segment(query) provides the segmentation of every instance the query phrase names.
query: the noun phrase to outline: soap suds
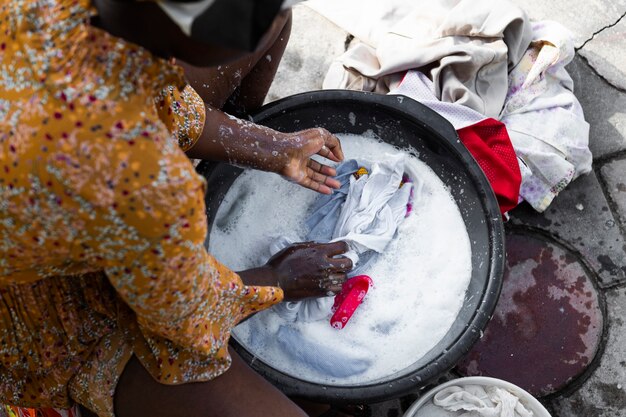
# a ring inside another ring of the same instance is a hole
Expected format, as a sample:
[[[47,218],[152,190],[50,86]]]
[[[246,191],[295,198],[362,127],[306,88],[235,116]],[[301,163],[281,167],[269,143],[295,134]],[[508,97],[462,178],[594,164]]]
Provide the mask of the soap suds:
[[[260,313],[235,328],[232,334],[238,341],[261,360],[287,374],[316,383],[335,385],[366,384],[409,367],[423,356],[445,336],[460,311],[471,276],[471,247],[461,214],[446,186],[427,165],[407,153],[406,170],[411,177],[422,179],[424,185],[415,198],[412,214],[400,225],[398,233],[385,252],[367,266],[365,273],[372,277],[375,284],[344,330],[333,329],[327,319],[311,323],[287,323],[270,309]],[[264,265],[269,256],[269,242],[282,235],[304,237],[307,232],[305,224],[309,209],[319,195],[272,174],[248,170],[238,178],[228,192],[218,212],[211,234],[209,251],[219,260],[235,271]],[[275,337],[281,324],[292,327],[308,339],[340,352],[352,352],[360,358],[367,358],[373,363],[366,370],[356,375],[341,379],[326,375],[285,355]],[[338,134],[347,159],[372,160],[375,156],[398,151],[391,146],[369,137]]]

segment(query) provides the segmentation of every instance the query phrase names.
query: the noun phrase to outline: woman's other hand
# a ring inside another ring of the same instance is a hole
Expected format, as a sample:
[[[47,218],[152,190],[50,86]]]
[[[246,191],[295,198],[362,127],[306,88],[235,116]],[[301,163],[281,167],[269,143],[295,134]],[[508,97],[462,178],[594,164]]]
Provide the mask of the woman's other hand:
[[[273,269],[279,284],[285,294],[285,299],[289,301],[298,300],[310,297],[321,297],[340,292],[342,285],[347,278],[346,273],[353,269],[352,261],[345,257],[334,258],[350,250],[346,242],[337,242],[326,244],[308,242],[293,245],[276,254],[266,264]]]
[[[351,259],[340,256],[349,250],[347,243],[343,242],[336,242],[326,244],[307,242],[289,246],[273,256],[264,267],[238,272],[245,285],[267,285],[278,286],[283,289],[286,301],[294,301],[312,297],[323,297],[340,292],[342,285],[347,278],[347,274],[353,267]]]

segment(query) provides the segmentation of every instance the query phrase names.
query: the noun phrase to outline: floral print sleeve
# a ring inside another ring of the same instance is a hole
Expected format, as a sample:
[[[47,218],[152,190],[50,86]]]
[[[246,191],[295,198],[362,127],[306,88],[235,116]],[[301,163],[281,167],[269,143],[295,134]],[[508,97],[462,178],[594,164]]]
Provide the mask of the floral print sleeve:
[[[118,205],[111,219],[108,236],[101,240],[105,243],[99,251],[107,254],[105,271],[116,290],[136,314],[139,327],[150,343],[152,337],[167,339],[179,347],[216,360],[215,374],[220,374],[229,363],[225,345],[228,340],[229,332],[244,316],[282,300],[282,291],[278,288],[245,287],[235,273],[226,268],[209,255],[203,245],[207,230],[204,202],[204,181],[195,172],[188,158],[165,136],[161,139],[157,130],[150,138],[138,138],[132,146],[137,149],[122,160],[115,158],[110,162],[126,166],[121,177],[142,178],[118,189],[114,199]],[[177,376],[161,369],[167,361],[157,361],[159,368],[153,375],[163,382],[178,382]]]
[[[159,131],[149,138],[138,138],[133,146],[138,149],[122,161],[112,160],[112,164],[123,164],[127,167],[121,176],[133,178],[138,174],[149,183],[131,182],[133,189],[123,187],[116,191],[117,214],[110,238],[100,239],[107,244],[103,252],[108,253],[105,271],[116,290],[137,315],[138,324],[150,344],[152,337],[167,339],[182,349],[188,349],[207,357],[214,357],[217,365],[216,374],[229,364],[226,348],[230,330],[242,317],[281,300],[282,292],[277,288],[245,287],[235,273],[223,266],[208,254],[203,245],[207,230],[204,202],[204,181],[195,173],[189,160],[176,146],[159,138]],[[164,361],[157,360],[158,370],[152,374],[163,382],[180,382],[177,375],[163,371]],[[155,354],[160,351],[151,347]]]
[[[195,90],[189,84],[181,91],[176,87],[171,85],[162,90],[156,101],[157,110],[161,119],[166,125],[169,131],[174,133],[179,142],[179,146],[185,151],[189,150],[195,144],[203,130],[205,119],[205,108],[204,103]]]

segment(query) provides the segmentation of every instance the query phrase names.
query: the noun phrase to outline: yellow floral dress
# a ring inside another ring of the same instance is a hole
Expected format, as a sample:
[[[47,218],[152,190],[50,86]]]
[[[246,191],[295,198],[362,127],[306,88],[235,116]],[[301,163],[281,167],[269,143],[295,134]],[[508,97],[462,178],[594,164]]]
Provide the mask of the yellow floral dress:
[[[88,0],[3,0],[0,9],[0,403],[37,408],[68,408],[78,402],[102,416],[113,416],[113,395],[117,380],[130,357],[135,354],[154,377],[166,385],[213,379],[225,371],[231,362],[227,350],[230,329],[246,315],[281,301],[282,290],[271,287],[245,287],[236,273],[219,264],[203,247],[207,226],[204,202],[205,184],[183,152],[198,139],[204,124],[204,106],[194,91],[185,84],[181,69],[149,54],[146,50],[110,35],[87,24],[93,12]]]

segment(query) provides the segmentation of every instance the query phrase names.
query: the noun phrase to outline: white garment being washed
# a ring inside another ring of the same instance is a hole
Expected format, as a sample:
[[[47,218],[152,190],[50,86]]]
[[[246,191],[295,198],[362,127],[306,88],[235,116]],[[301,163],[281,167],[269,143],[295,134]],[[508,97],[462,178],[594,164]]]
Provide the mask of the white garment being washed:
[[[362,253],[370,250],[375,252],[382,253],[395,234],[399,224],[405,217],[410,194],[413,186],[410,182],[400,187],[404,172],[404,154],[399,154],[382,156],[380,161],[372,164],[368,175],[364,175],[357,179],[351,177],[350,189],[341,211],[332,235],[332,241],[345,240],[356,253]]]
[[[379,161],[365,165],[370,173],[357,179],[351,174],[360,167],[355,160],[348,161],[338,167],[338,173],[348,168],[348,176],[342,175],[343,185],[340,193],[347,193],[340,211],[324,212],[324,204],[313,213],[307,224],[313,231],[306,238],[321,242],[347,241],[351,249],[345,256],[350,258],[356,267],[362,254],[370,252],[382,253],[394,236],[399,225],[407,214],[407,207],[413,188],[413,183],[406,183],[400,187],[404,172],[404,154],[398,153],[382,155]],[[331,313],[334,297],[325,297],[295,302],[288,302],[279,304],[273,308],[282,318],[294,321],[314,321],[322,319]],[[274,254],[293,243],[294,239],[282,237],[270,244],[270,253]],[[322,196],[321,203],[336,204],[332,196]],[[358,267],[352,271],[351,276],[358,274]],[[332,229],[328,229],[327,224],[335,224]],[[326,227],[318,228],[323,222]],[[410,179],[416,182],[420,179]]]
[[[372,364],[372,359],[363,354],[361,349],[342,349],[337,346],[331,347],[325,346],[314,340],[308,338],[299,331],[291,327],[282,325],[279,329],[276,335],[276,339],[284,354],[296,363],[305,364],[310,368],[320,374],[338,378],[344,378],[361,374],[367,370]]]

